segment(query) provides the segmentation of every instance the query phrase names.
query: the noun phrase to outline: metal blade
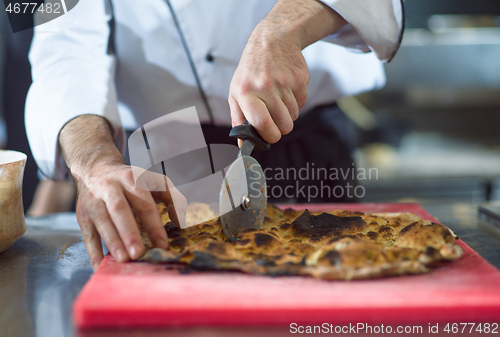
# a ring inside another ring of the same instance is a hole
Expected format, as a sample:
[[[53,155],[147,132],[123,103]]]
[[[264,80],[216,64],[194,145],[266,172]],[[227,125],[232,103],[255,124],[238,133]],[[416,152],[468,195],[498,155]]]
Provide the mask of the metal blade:
[[[219,197],[220,219],[222,225],[222,229],[227,238],[231,238],[249,229],[256,229],[261,228],[264,219],[267,206],[267,191],[265,177],[261,167],[257,161],[252,157],[245,155],[238,157],[225,174]]]
[[[240,156],[250,156],[255,147],[255,143],[249,140],[245,140],[242,145],[239,152]]]

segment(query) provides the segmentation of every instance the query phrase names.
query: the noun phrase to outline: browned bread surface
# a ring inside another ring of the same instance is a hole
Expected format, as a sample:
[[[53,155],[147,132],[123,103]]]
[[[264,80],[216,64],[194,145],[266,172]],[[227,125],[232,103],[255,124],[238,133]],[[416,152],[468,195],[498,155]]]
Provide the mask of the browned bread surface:
[[[288,209],[282,210],[269,204],[262,229],[247,231],[229,240],[224,236],[218,217],[206,204],[196,204],[188,207],[187,216],[190,221],[212,218],[204,223],[181,230],[171,222],[163,204],[157,204],[169,238],[169,250],[150,249],[139,259],[148,262],[183,264],[195,270],[237,270],[249,273],[267,275],[305,275],[323,279],[337,279],[346,280],[372,278],[386,276],[429,272],[431,267],[442,261],[458,259],[462,254],[461,247],[454,243],[457,236],[444,225],[425,220],[413,214],[407,213],[389,213],[367,214],[342,210],[336,210],[328,212],[313,212]],[[142,231],[146,243],[146,233]]]

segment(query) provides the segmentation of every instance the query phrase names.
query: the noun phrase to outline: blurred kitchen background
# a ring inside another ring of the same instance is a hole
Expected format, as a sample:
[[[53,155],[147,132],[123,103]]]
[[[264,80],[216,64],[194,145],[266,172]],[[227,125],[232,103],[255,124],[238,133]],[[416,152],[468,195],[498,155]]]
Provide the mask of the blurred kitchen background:
[[[414,201],[426,204],[440,201],[478,203],[488,200],[500,200],[500,3],[496,0],[405,0],[406,28],[400,49],[393,60],[386,65],[387,85],[382,90],[343,100],[339,103],[357,124],[359,149],[356,154],[357,167],[378,168],[378,178],[359,182],[367,189],[363,202]]]
[[[384,89],[352,98],[344,98],[338,103],[356,125],[358,149],[356,153],[357,167],[377,168],[379,176],[359,182],[367,189],[362,202],[414,201],[427,204],[439,201],[477,203],[488,200],[500,200],[500,0],[406,0],[406,29],[400,49],[393,61],[387,64],[387,84]],[[12,34],[6,22],[6,15],[0,15],[0,117],[0,147],[29,152],[23,130],[23,115],[24,97],[31,81],[26,55],[31,37],[31,30]],[[33,159],[29,157],[24,186],[25,208],[29,206],[38,180]]]

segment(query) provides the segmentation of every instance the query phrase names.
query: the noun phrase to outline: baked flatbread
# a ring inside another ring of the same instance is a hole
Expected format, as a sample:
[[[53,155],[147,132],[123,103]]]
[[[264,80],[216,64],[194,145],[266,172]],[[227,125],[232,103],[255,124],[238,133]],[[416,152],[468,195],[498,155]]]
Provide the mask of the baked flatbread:
[[[225,238],[218,218],[184,229],[179,229],[169,220],[166,208],[163,204],[157,204],[169,238],[169,250],[149,249],[139,260],[160,263],[165,263],[184,266],[184,270],[235,270],[247,273],[266,275],[302,275],[331,280],[344,280],[363,279],[406,274],[426,273],[439,262],[458,259],[462,254],[462,249],[455,242],[457,236],[446,226],[426,220],[409,213],[387,213],[369,214],[340,210],[328,212],[313,212],[288,209],[282,210],[269,204],[262,229],[247,231],[230,240]],[[216,214],[205,204],[195,204],[188,207],[187,217],[191,219],[201,219],[213,218]]]

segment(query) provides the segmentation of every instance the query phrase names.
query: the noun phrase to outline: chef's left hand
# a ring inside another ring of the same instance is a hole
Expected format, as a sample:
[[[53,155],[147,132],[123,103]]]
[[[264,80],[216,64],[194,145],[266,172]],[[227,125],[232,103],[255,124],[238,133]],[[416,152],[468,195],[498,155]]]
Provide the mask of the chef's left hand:
[[[307,96],[307,87],[310,77],[307,65],[302,53],[302,49],[328,35],[345,25],[346,21],[334,10],[317,0],[280,0],[269,13],[256,27],[252,33],[244,49],[241,58],[230,85],[229,102],[231,112],[232,126],[241,125],[246,118],[265,140],[271,143],[275,143],[284,135],[292,131],[294,121],[298,118],[299,110],[305,104]]]

